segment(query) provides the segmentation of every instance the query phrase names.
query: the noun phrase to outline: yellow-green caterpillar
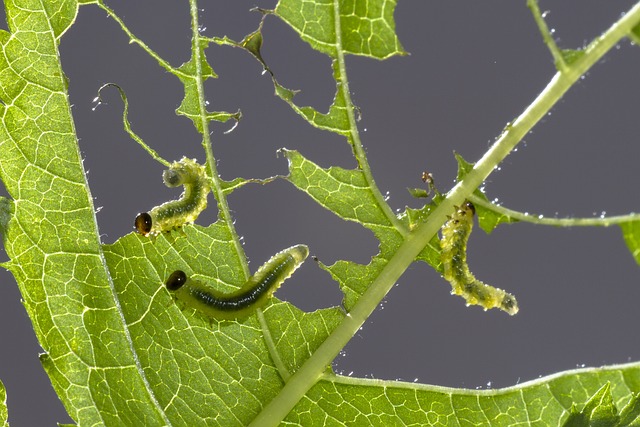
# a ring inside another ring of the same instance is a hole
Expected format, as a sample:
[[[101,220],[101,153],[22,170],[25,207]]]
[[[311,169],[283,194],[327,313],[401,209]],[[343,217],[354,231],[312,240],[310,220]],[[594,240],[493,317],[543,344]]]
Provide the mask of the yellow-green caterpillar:
[[[179,199],[167,202],[154,208],[148,212],[138,214],[134,223],[135,229],[144,236],[153,235],[166,231],[170,231],[183,225],[194,221],[207,205],[207,198],[210,188],[204,166],[200,165],[194,160],[184,157],[179,161],[171,164],[170,169],[163,171],[163,181],[167,187],[184,186],[184,191]]]
[[[480,305],[486,310],[492,308],[498,308],[513,316],[519,309],[515,297],[501,289],[488,285],[476,279],[469,269],[466,260],[466,251],[468,239],[473,226],[473,219],[475,212],[475,208],[473,204],[467,201],[460,207],[456,211],[441,229],[442,238],[441,243],[442,250],[441,254],[444,271],[444,278],[452,285],[452,294],[460,295],[467,301],[467,305]]]
[[[265,305],[277,289],[302,263],[307,258],[309,251],[306,245],[299,244],[279,252],[257,270],[257,271],[239,290],[226,294],[216,291],[210,286],[190,278],[181,270],[174,271],[165,282],[167,288],[179,302],[202,313],[211,318],[219,320],[232,320],[246,317],[253,313],[256,309]]]

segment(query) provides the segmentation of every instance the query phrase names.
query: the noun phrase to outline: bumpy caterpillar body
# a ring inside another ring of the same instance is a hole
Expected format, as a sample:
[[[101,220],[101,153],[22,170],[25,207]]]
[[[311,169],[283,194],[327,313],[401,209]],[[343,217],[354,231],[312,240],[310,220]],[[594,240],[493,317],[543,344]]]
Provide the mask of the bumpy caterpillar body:
[[[168,188],[184,186],[184,191],[179,199],[167,202],[148,211],[137,215],[134,225],[137,232],[145,236],[157,234],[166,231],[170,231],[183,225],[194,221],[207,205],[207,198],[210,188],[206,175],[204,166],[200,165],[194,160],[184,157],[179,161],[173,163],[168,170],[163,171],[163,181]]]
[[[473,219],[475,212],[475,208],[471,202],[465,202],[453,215],[441,230],[442,236],[441,242],[444,277],[452,285],[452,294],[460,295],[466,300],[468,305],[479,305],[487,309],[498,308],[513,316],[519,309],[515,297],[501,289],[490,286],[476,279],[469,269],[466,260],[466,251],[468,239],[473,226]]]
[[[307,245],[296,245],[278,253],[258,269],[256,273],[237,291],[225,294],[214,290],[210,286],[195,280],[189,279],[183,271],[177,270],[170,275],[165,284],[174,297],[185,306],[196,310],[211,318],[218,320],[229,320],[247,317],[260,307],[264,306],[283,282],[290,277],[308,256],[309,252]]]

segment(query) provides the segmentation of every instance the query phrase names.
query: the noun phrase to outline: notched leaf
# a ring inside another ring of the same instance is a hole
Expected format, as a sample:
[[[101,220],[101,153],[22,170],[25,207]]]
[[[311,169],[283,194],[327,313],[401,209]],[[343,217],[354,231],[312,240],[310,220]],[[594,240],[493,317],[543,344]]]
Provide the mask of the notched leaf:
[[[281,150],[289,162],[289,173],[288,180],[318,203],[344,220],[356,222],[373,232],[379,242],[379,253],[372,258],[369,264],[363,265],[348,261],[338,261],[329,267],[319,262],[320,267],[328,271],[339,284],[345,296],[344,307],[349,310],[377,276],[405,239],[399,230],[404,226],[409,226],[410,221],[422,221],[428,214],[428,208],[421,210],[409,210],[407,215],[401,216],[398,224],[394,224],[379,205],[361,170],[349,170],[338,167],[322,168],[304,157],[296,151]],[[425,261],[437,268],[440,266],[440,251],[438,239],[435,235],[433,240],[425,248],[416,259]]]
[[[184,85],[185,95],[180,105],[176,110],[177,114],[186,116],[192,120],[197,130],[202,133],[204,129],[203,121],[211,121],[226,122],[232,119],[238,123],[242,116],[240,110],[234,113],[224,112],[213,112],[201,110],[197,81],[201,78],[203,82],[210,78],[217,78],[217,76],[208,62],[204,51],[208,46],[210,40],[202,39],[196,49],[199,55],[192,55],[191,59],[179,67],[176,75]]]

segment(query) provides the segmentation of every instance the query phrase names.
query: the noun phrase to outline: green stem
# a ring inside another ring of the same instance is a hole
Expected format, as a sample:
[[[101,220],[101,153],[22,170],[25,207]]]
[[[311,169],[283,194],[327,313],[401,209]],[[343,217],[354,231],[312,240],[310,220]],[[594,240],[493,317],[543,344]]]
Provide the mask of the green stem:
[[[244,271],[245,280],[250,277],[250,272],[245,253],[238,235],[233,225],[233,221],[222,183],[217,170],[216,161],[213,153],[209,127],[208,115],[206,109],[206,103],[203,78],[202,63],[202,37],[200,37],[197,0],[190,0],[190,8],[192,32],[192,52],[194,64],[196,68],[196,74],[195,83],[198,96],[199,114],[202,127],[202,145],[205,152],[212,185],[212,191],[215,195],[218,204],[219,216],[225,223],[231,235],[234,247]]]
[[[554,40],[542,14],[541,14],[537,0],[527,0],[527,5],[531,11],[541,34],[544,42],[549,49],[554,59],[557,70],[562,72],[566,71],[568,67],[560,50]]]
[[[171,163],[160,156],[157,152],[144,142],[142,138],[134,132],[128,119],[128,115],[129,103],[125,92],[120,86],[114,83],[106,83],[98,89],[98,94],[99,102],[102,102],[101,95],[102,90],[107,87],[115,87],[119,92],[124,105],[122,119],[124,128],[131,138],[135,141],[154,159],[168,168],[171,166]]]
[[[137,44],[152,57],[167,71],[177,76],[187,77],[184,73],[178,69],[173,68],[171,65],[150,48],[140,39],[134,35],[120,18],[120,17],[101,0],[97,0],[95,3],[101,8],[115,21],[119,24],[121,28],[129,38],[131,43]],[[89,5],[93,3],[85,3]]]
[[[636,221],[640,221],[640,214],[632,214],[608,217],[604,216],[596,218],[550,218],[539,215],[524,213],[493,204],[475,195],[471,194],[467,199],[476,205],[481,206],[492,211],[519,221],[542,225],[547,225],[564,227],[583,226],[594,226],[607,227],[613,225]]]
[[[424,248],[453,211],[455,205],[460,205],[489,175],[541,118],[545,115],[576,81],[583,74],[624,37],[640,22],[640,2],[585,49],[584,55],[573,63],[566,72],[557,73],[534,101],[503,133],[460,183],[456,185],[441,204],[433,211],[428,220],[409,233],[404,242],[345,318],[298,371],[294,373],[277,396],[265,406],[252,422],[250,426],[277,426],[307,392],[322,376],[339,352],[357,332],[402,274]]]

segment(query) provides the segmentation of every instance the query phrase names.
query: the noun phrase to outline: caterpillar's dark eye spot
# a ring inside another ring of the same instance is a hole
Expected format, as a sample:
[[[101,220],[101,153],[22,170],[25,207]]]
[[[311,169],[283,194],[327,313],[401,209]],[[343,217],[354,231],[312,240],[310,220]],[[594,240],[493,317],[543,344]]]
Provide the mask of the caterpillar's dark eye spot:
[[[168,290],[175,291],[182,287],[186,283],[187,278],[186,274],[180,270],[175,270],[169,277],[166,281],[165,284]]]
[[[152,225],[152,217],[146,212],[137,215],[135,219],[134,225],[137,232],[141,234],[146,235],[151,231]]]
[[[467,201],[465,204],[466,207],[472,211],[472,212],[474,216],[476,212],[475,207],[471,202]]]

